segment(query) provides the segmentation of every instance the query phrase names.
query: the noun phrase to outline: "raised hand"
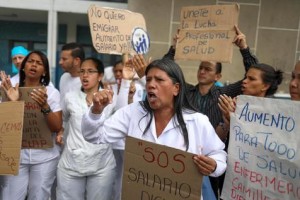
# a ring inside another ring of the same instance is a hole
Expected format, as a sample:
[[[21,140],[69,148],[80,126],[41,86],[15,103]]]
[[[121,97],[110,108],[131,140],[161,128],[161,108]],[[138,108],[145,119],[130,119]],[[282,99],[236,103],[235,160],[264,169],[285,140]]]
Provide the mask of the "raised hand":
[[[2,88],[3,88],[6,94],[10,101],[17,101],[19,98],[19,84],[16,84],[15,88],[14,86],[13,88],[10,80],[10,76],[7,76],[5,72],[4,71],[0,71],[0,77],[2,82],[1,87]]]
[[[147,62],[142,54],[136,54],[138,55],[134,55],[134,57],[132,59],[132,64],[140,79],[141,78],[142,78],[145,74],[146,67],[148,66],[151,60],[151,56]]]
[[[130,83],[130,86],[128,96],[128,104],[133,103],[133,97],[136,91],[135,83],[134,80]]]
[[[92,113],[97,114],[101,114],[103,110],[108,104],[112,103],[113,96],[113,92],[114,91],[105,89],[100,91],[99,91],[95,93],[94,92],[93,99]]]
[[[173,40],[172,45],[173,49],[176,49],[177,43],[179,39],[179,33],[180,29],[177,29],[177,31],[175,35],[173,36]]]
[[[127,59],[125,62],[122,72],[122,75],[123,79],[132,80],[136,72],[135,71],[132,63],[132,59]]]
[[[239,28],[235,25],[234,27],[235,27],[236,34],[237,34],[235,38],[234,39],[233,43],[234,43],[241,49],[246,49],[248,46],[246,42],[246,36],[241,32]]]
[[[224,94],[225,95],[220,95],[218,105],[220,109],[222,112],[224,123],[228,125],[230,124],[230,112],[234,112],[236,108],[236,99],[233,99]]]

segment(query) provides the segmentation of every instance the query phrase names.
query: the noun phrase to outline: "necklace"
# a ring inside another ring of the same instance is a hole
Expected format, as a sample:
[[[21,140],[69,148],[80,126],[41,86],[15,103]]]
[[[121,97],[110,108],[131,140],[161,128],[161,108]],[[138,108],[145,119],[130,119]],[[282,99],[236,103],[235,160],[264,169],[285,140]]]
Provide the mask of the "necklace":
[[[93,102],[88,99],[88,97],[86,97],[86,102],[89,108],[91,106]]]

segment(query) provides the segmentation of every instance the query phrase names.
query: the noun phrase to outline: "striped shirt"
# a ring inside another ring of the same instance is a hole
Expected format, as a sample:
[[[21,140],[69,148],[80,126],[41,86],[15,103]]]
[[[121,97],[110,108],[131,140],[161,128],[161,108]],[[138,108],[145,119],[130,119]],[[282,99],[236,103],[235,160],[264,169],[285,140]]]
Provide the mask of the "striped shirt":
[[[242,93],[241,88],[242,80],[236,82],[232,84],[222,87],[220,87],[213,85],[207,94],[201,95],[198,89],[198,84],[194,86],[189,84],[188,83],[187,95],[191,102],[190,103],[200,112],[208,116],[209,120],[215,129],[219,123],[223,121],[222,117],[222,113],[218,106],[218,99],[220,95],[225,94],[231,97],[235,97]],[[244,67],[246,72],[247,72],[251,65],[258,63],[258,59],[251,53],[249,47],[240,51],[243,58]],[[168,52],[164,57],[174,60],[175,50],[171,47]]]

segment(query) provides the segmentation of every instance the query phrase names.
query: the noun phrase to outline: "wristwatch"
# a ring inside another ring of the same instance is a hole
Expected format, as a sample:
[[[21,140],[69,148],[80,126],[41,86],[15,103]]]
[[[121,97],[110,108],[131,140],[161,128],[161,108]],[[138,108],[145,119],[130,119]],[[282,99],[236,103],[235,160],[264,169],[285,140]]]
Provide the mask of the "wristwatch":
[[[45,115],[47,115],[51,112],[52,112],[51,108],[49,107],[45,109],[43,108],[41,108],[41,112]]]

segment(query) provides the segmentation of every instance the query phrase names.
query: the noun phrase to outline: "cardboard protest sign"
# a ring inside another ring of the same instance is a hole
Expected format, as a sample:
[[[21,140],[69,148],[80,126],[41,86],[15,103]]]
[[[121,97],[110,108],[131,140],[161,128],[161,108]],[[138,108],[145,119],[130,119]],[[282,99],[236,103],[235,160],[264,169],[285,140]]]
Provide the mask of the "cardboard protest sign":
[[[230,135],[228,153],[228,165],[222,195],[223,200],[234,199],[252,199],[250,200],[273,199],[279,200],[286,199],[300,199],[300,156],[299,149],[300,139],[299,135],[300,125],[300,102],[278,99],[252,97],[250,96],[239,96],[235,113],[231,115],[231,120]]]
[[[24,104],[23,100],[18,102],[8,102],[0,103],[0,175],[17,175],[19,170],[20,154],[23,124],[24,112]]]
[[[223,5],[201,6],[183,7],[181,10],[181,22],[179,36],[179,41],[177,41],[175,59],[208,61],[231,62],[233,51],[233,41],[236,34],[234,26],[238,24],[239,6],[237,5]]]
[[[187,152],[138,139],[127,136],[126,140],[125,157],[122,192],[122,200],[126,200],[139,199],[143,200],[158,199],[166,199],[179,200],[183,199],[190,200],[199,200],[201,195],[202,177],[192,159],[193,154]]]
[[[19,90],[20,96],[20,100],[25,101],[24,118],[23,136],[22,141],[22,148],[40,149],[51,148],[53,147],[53,143],[52,134],[48,126],[44,116],[41,112],[41,107],[30,97],[30,93],[31,93],[33,89],[37,89],[40,87],[20,87]],[[7,102],[8,98],[2,89],[2,100]]]
[[[120,55],[127,53],[131,54],[135,54],[132,44],[132,34],[136,28],[142,29],[146,31],[146,26],[144,17],[141,14],[119,9],[99,7],[93,4],[88,11],[90,29],[92,37],[93,45],[97,52],[101,53],[114,54]],[[140,42],[136,41],[135,45],[143,47],[148,44],[144,40],[148,38],[140,36]]]

